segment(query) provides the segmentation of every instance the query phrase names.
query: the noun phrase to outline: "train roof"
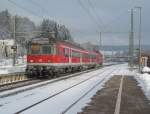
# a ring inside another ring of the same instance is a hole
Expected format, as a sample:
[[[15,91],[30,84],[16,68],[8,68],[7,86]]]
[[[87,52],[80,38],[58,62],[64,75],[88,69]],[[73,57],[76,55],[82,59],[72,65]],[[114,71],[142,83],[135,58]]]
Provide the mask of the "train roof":
[[[30,42],[32,43],[41,44],[49,44],[51,42],[51,43],[55,41],[51,40],[50,42],[50,39],[48,38],[32,38]]]
[[[68,46],[79,49],[88,51],[89,52],[93,52],[101,54],[99,51],[96,51],[92,50],[94,51],[88,50],[80,46],[80,44],[78,44],[78,43],[65,40],[66,41],[62,40],[59,40],[55,38],[41,38],[37,37],[39,38],[32,38],[31,42],[29,43],[42,44],[51,44],[58,43]]]
[[[56,43],[63,43],[61,44],[72,46],[77,48],[84,49],[83,47],[82,47],[78,44],[74,42],[61,40],[56,39],[52,38],[32,38],[31,43],[42,44],[48,44],[53,43],[51,44]]]

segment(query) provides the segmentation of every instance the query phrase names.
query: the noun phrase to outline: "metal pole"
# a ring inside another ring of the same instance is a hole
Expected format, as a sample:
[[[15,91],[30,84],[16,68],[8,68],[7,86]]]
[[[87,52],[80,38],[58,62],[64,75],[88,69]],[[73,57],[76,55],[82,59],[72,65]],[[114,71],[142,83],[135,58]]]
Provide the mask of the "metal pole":
[[[139,10],[139,35],[138,33],[139,39],[139,58],[138,56],[139,60],[139,64],[138,62],[139,66],[139,73],[141,70],[141,61],[140,63],[141,55],[141,35],[142,25],[141,27],[142,23],[142,18],[141,11],[142,7],[138,6],[134,8],[140,9]]]
[[[102,50],[102,41],[101,34],[103,33],[100,32],[99,36],[100,34],[99,38],[100,36],[99,42],[100,40],[99,44],[100,42],[99,46],[99,50]]]
[[[14,16],[14,31],[13,35],[14,41],[14,46],[16,46],[16,16]],[[13,66],[15,66],[16,60],[16,54],[14,48],[13,50]]]
[[[131,28],[129,40],[129,64],[132,69],[133,65],[133,59],[134,53],[133,55],[134,49],[134,37],[133,24],[133,9],[131,9]]]

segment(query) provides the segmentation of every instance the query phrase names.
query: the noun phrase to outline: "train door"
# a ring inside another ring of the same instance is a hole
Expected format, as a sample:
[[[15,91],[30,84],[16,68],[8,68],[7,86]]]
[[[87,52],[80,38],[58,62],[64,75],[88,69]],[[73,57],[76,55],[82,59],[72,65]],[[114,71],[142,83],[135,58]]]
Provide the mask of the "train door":
[[[72,52],[70,47],[69,50],[69,64],[71,64],[71,59],[72,53],[70,52]]]
[[[80,64],[82,64],[82,52],[80,52]]]
[[[64,53],[65,63],[69,63],[69,48],[65,47],[64,49]]]

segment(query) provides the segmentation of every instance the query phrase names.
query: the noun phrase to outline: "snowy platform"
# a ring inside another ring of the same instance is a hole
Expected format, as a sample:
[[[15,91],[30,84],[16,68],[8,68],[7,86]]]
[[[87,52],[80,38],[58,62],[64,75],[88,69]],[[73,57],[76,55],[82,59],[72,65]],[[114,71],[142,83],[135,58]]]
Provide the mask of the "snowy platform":
[[[12,59],[0,59],[0,76],[2,74],[6,74],[20,72],[25,72],[26,66],[26,62],[21,59],[23,58],[17,59],[18,62],[17,63],[14,67],[12,64],[13,63]]]
[[[1,67],[0,68],[0,75],[7,74],[15,73],[20,72],[25,72],[26,66],[25,64],[21,64],[23,65],[18,65],[14,66],[10,65],[11,66],[7,66],[3,67],[5,66]]]
[[[88,73],[82,74],[80,76],[69,78],[71,79],[62,80],[55,83],[50,84],[37,88],[27,91],[16,94],[8,97],[0,98],[0,112],[3,114],[10,114],[14,113],[19,112],[22,114],[48,114],[46,113],[54,114],[58,114],[62,113],[69,114],[75,114],[83,111],[81,110],[91,102],[91,98],[95,95],[97,91],[100,91],[106,86],[105,83],[114,76],[117,78],[116,76],[119,75],[131,75],[129,76],[133,78],[138,76],[140,78],[137,73],[136,71],[129,71],[128,68],[127,64],[123,64],[121,65],[115,65],[96,70]],[[114,81],[115,84],[119,84],[116,79],[116,81]],[[143,81],[139,79],[138,79],[136,79],[142,83]],[[138,87],[137,84],[134,84],[134,87]],[[128,86],[127,84],[126,87]]]
[[[150,114],[150,107],[148,99],[146,97],[143,92],[141,88],[139,87],[137,82],[133,76],[124,76],[123,82],[123,86],[120,99],[120,102],[119,107],[117,103],[119,87],[120,87],[121,76],[114,76],[106,83],[103,89],[98,91],[96,95],[92,98],[92,100],[87,106],[83,108],[82,112],[78,113],[79,114],[96,114],[100,113],[107,114],[117,114],[119,113],[113,113],[117,110],[119,110],[120,113],[119,114]]]

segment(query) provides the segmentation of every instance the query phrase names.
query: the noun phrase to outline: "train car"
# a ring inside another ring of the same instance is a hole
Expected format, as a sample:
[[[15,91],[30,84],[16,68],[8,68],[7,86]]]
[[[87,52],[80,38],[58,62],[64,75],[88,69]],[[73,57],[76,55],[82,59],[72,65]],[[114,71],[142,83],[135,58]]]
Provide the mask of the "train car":
[[[97,66],[102,65],[103,60],[102,55],[100,52],[93,51],[89,51],[83,48],[76,44],[64,41],[53,40],[46,38],[35,38],[29,43],[28,47],[27,62],[27,67],[26,71],[28,76],[31,77],[52,77],[57,73],[71,72],[78,71],[85,69],[93,68]]]

